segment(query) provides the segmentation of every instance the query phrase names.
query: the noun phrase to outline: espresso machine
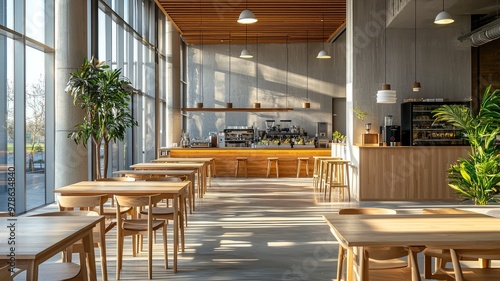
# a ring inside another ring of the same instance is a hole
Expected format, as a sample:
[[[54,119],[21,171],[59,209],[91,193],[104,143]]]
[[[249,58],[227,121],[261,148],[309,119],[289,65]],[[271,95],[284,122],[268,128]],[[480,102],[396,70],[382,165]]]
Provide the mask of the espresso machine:
[[[316,134],[317,138],[317,147],[322,148],[327,148],[329,144],[328,131],[328,123],[326,122],[317,122]]]
[[[392,115],[388,115],[384,117],[384,125],[380,127],[380,132],[382,136],[382,142],[384,146],[398,146],[400,145],[401,133],[401,129],[399,125],[393,125],[393,117]]]

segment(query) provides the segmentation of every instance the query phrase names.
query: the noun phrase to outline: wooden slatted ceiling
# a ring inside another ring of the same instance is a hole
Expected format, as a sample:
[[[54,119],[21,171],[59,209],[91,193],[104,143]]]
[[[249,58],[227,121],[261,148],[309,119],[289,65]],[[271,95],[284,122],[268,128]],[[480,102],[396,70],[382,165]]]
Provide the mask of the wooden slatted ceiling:
[[[200,44],[202,37],[204,44],[226,44],[230,36],[232,43],[245,44],[246,34],[245,26],[248,26],[248,44],[254,44],[258,39],[258,43],[284,43],[288,37],[288,43],[305,42],[327,42],[335,33],[340,31],[346,19],[346,0],[251,0],[247,2],[243,0],[154,0],[159,4],[180,33],[187,44]],[[252,10],[258,20],[257,23],[246,25],[237,23],[240,12],[246,8]],[[324,16],[324,36],[322,17]]]

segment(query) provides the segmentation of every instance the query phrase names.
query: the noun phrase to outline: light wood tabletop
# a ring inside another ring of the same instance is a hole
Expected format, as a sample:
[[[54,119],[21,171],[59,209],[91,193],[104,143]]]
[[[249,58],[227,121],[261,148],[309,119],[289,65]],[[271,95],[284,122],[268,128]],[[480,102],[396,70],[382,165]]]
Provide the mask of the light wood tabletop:
[[[14,261],[10,256],[14,254],[15,266],[27,270],[26,275],[28,280],[38,281],[38,266],[45,261],[69,247],[79,240],[83,240],[83,247],[87,253],[89,278],[91,280],[97,280],[96,273],[95,258],[93,244],[93,234],[92,230],[96,225],[104,220],[104,216],[46,216],[39,216],[35,217],[22,217],[0,218],[0,237],[4,237],[0,240],[0,260]],[[9,241],[15,242],[9,244]]]
[[[464,249],[491,248],[491,245],[500,245],[500,219],[480,214],[423,214],[401,215],[351,215],[347,216],[332,213],[323,215],[324,219],[330,227],[336,239],[348,249],[348,280],[355,280],[353,271],[354,263],[354,257],[353,248],[357,247],[378,246],[427,246],[451,249]]]
[[[206,163],[180,163],[139,163],[131,165],[130,168],[137,170],[178,170],[195,169],[197,172],[197,178],[198,178],[197,182],[198,186],[198,197],[202,198],[206,190]]]
[[[191,214],[195,207],[195,192],[194,187],[196,170],[185,169],[187,170],[119,170],[112,173],[115,174],[127,177],[132,177],[140,179],[146,179],[152,176],[175,176],[188,177],[190,182],[189,189],[190,208]]]
[[[177,262],[179,234],[179,229],[180,225],[179,218],[179,211],[183,206],[184,199],[183,201],[182,199],[189,185],[189,181],[176,182],[154,181],[138,181],[134,182],[120,181],[84,181],[73,184],[54,190],[54,193],[58,193],[62,195],[92,195],[107,194],[108,196],[117,195],[137,195],[159,194],[167,198],[173,199],[174,219],[174,266],[173,270],[177,273]],[[184,250],[184,245],[182,245],[182,249]]]

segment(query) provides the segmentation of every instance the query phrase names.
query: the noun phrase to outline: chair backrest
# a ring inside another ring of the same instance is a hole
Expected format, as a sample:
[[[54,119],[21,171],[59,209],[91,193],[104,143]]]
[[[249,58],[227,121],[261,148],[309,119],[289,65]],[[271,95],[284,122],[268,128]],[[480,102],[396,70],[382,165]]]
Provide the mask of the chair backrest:
[[[339,209],[339,214],[343,215],[356,214],[366,214],[370,215],[383,214],[397,214],[397,211],[392,209],[380,208],[346,208],[342,209]]]
[[[0,217],[10,217],[10,213],[8,212],[0,212]]]
[[[58,199],[59,210],[62,211],[84,210],[87,211],[94,211],[102,215],[103,205],[108,199],[107,195],[97,195],[93,196],[59,196]]]
[[[104,178],[96,179],[96,181],[136,181],[136,179],[132,177],[112,177],[110,178]]]
[[[55,211],[53,212],[49,212],[36,214],[30,215],[30,217],[49,216],[98,216],[99,214],[94,211]]]
[[[173,176],[168,176],[170,177],[159,177],[147,178],[146,181],[160,181],[177,182],[181,182],[182,180],[181,178]]]
[[[0,280],[5,281],[12,281],[13,279],[10,272],[10,265],[7,263],[2,263],[2,265],[0,268]]]
[[[476,213],[471,211],[453,208],[424,208],[422,211],[423,214],[476,214]]]

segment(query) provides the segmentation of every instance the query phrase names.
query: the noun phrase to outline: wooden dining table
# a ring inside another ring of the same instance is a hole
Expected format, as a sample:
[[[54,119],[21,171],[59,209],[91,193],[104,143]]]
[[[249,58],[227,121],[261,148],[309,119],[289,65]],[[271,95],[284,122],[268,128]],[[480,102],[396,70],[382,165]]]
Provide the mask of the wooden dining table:
[[[177,273],[177,262],[180,226],[182,222],[183,197],[189,185],[188,181],[178,182],[148,181],[135,182],[119,181],[84,181],[62,187],[53,191],[63,196],[68,195],[96,195],[107,194],[108,196],[119,195],[137,196],[153,194],[159,194],[165,198],[173,199],[174,223],[174,248],[174,262],[173,271]],[[185,251],[185,245],[182,243],[182,251]]]
[[[195,191],[194,187],[196,170],[191,170],[187,169],[185,170],[124,170],[114,171],[113,174],[119,175],[127,177],[133,177],[137,179],[143,180],[149,178],[157,176],[161,176],[163,177],[167,176],[178,177],[184,177],[188,178],[190,183],[189,186],[189,200],[190,214],[195,210]]]
[[[206,191],[206,182],[205,163],[138,163],[130,166],[130,168],[137,170],[188,170],[193,169],[197,171],[197,177],[198,197],[201,199]]]
[[[98,224],[104,221],[104,216],[39,216],[35,217],[4,217],[0,218],[0,261],[5,262],[12,262],[11,266],[26,270],[26,276],[27,280],[38,281],[38,266],[52,257],[58,254],[80,240],[82,240],[87,259],[89,279],[93,281],[97,280],[96,274],[95,257],[93,243],[93,228]]]
[[[211,186],[211,178],[215,176],[216,172],[215,165],[215,158],[211,157],[161,157],[154,160],[152,160],[152,162],[157,163],[203,163],[204,165],[204,172],[206,177],[205,180],[208,179],[208,184],[205,183],[205,185]]]
[[[392,215],[340,215],[336,213],[322,215],[337,240],[348,250],[347,265],[347,281],[363,280],[362,274],[356,274],[360,269],[356,266],[355,251],[361,253],[358,259],[362,260],[363,247],[378,246],[384,246],[431,247],[447,249],[475,249],[490,248],[494,245],[500,245],[500,219],[481,214],[426,214]]]

